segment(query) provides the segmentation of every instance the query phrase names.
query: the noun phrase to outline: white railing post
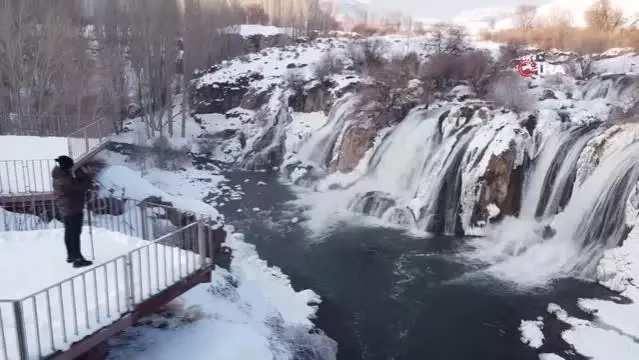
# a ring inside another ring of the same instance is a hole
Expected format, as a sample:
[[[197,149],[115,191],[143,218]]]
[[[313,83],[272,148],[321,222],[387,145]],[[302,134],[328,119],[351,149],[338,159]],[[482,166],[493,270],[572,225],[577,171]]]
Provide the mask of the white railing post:
[[[13,308],[18,347],[19,355],[20,360],[26,360],[28,357],[28,352],[27,348],[26,335],[23,312],[22,306],[20,301],[13,301]]]
[[[140,209],[141,217],[140,215],[141,223],[141,233],[142,231],[141,238],[144,240],[152,240],[149,236],[149,232],[148,215],[147,208],[146,204],[142,203],[140,205]]]
[[[68,136],[67,138],[68,148],[68,156],[73,158],[72,148],[72,137]]]
[[[126,307],[127,311],[132,311],[134,307],[135,301],[134,295],[135,293],[135,289],[133,277],[133,273],[132,258],[131,253],[128,253],[125,257],[125,267],[124,271],[125,279],[125,295]]]
[[[87,134],[87,130],[86,126],[83,130],[83,135],[85,143],[85,152],[88,152],[89,150],[89,139]]]
[[[207,241],[206,230],[203,222],[199,220],[197,227],[198,247],[200,259],[200,267],[204,267],[206,264]]]

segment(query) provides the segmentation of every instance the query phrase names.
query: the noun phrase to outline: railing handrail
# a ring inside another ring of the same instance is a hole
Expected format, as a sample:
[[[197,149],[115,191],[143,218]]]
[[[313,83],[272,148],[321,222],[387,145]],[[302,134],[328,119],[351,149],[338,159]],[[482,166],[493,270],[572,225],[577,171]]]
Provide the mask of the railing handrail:
[[[199,224],[200,222],[198,221],[180,228],[170,233],[164,235],[155,240],[154,240],[130,250],[123,254],[122,254],[93,266],[79,273],[73,275],[45,288],[40,289],[34,292],[19,298],[10,299],[6,302],[23,301],[57,287],[62,284],[89,273],[95,271],[95,268],[99,268],[114,262],[122,258],[126,258],[131,254],[153,245],[161,242],[187,229]]]
[[[81,127],[68,134],[66,137],[68,138],[71,137],[75,137],[72,135],[74,135],[83,131],[87,128],[92,126],[103,121],[107,119],[108,118],[101,118],[97,120]]]
[[[75,279],[85,275],[91,272],[95,271],[95,269],[103,267],[120,259],[127,257],[128,254],[122,254],[93,266],[81,272],[57,282],[54,284],[31,293],[20,298],[16,298],[9,301],[14,302],[22,302],[27,299],[31,298],[46,292],[63,284],[69,281],[73,281]]]
[[[55,158],[35,158],[33,159],[0,159],[0,162],[29,162],[48,161],[55,161]]]

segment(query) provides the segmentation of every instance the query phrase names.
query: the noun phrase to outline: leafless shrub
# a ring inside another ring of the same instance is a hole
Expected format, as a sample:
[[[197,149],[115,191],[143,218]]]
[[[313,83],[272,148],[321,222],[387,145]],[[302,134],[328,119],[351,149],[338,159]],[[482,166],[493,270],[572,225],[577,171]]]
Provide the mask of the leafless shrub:
[[[356,24],[352,29],[352,32],[357,33],[363,36],[367,37],[375,35],[377,31],[376,29],[367,25],[363,23],[358,23],[360,24]]]
[[[421,63],[418,55],[414,51],[404,55],[394,55],[384,67],[377,67],[368,74],[373,77],[378,81],[392,88],[405,88],[410,80],[418,78]]]
[[[306,84],[306,80],[303,74],[299,70],[291,69],[286,74],[284,80],[288,88],[292,90],[296,93],[302,93]]]
[[[326,80],[329,76],[340,73],[343,69],[344,65],[342,59],[333,52],[332,51],[328,51],[321,57],[318,63],[314,66],[313,71],[315,78],[322,82]]]
[[[515,40],[511,40],[504,45],[500,46],[499,51],[498,63],[503,66],[511,67],[513,60],[518,59],[525,55],[525,49],[524,44],[520,41]]]
[[[497,74],[499,68],[491,56],[487,51],[476,50],[465,54],[458,58],[458,63],[461,70],[461,76],[475,92],[478,95],[484,95],[488,93],[489,89],[489,85],[493,79]]]
[[[348,45],[346,54],[347,58],[351,61],[355,69],[364,73],[368,73],[372,69],[378,68],[384,65],[385,63],[384,53],[386,52],[386,45],[382,39],[365,39],[353,42]]]
[[[527,83],[519,77],[511,73],[509,73],[500,75],[491,86],[490,93],[490,97],[495,104],[502,107],[513,111],[516,113],[520,113],[529,110],[534,102],[532,95],[528,92]]]
[[[159,137],[152,141],[151,150],[154,160],[154,164],[157,168],[165,170],[170,170],[172,171],[177,170],[189,160],[188,155],[189,147],[185,146],[175,149],[166,137]]]
[[[440,23],[434,25],[430,30],[431,37],[430,43],[426,45],[428,50],[436,55],[443,54],[460,55],[469,49],[469,37],[464,27],[444,23]]]
[[[442,53],[431,56],[422,66],[420,70],[420,76],[423,82],[434,89],[439,90],[443,90],[451,85],[456,76],[455,76],[459,71],[455,64],[456,60],[454,55],[446,54]]]
[[[445,90],[460,82],[464,82],[471,86],[476,93],[480,95],[484,94],[488,92],[488,86],[497,72],[498,67],[488,52],[477,50],[458,55],[448,54],[444,53],[432,56],[422,67],[420,75],[422,80],[432,88],[438,90]]]

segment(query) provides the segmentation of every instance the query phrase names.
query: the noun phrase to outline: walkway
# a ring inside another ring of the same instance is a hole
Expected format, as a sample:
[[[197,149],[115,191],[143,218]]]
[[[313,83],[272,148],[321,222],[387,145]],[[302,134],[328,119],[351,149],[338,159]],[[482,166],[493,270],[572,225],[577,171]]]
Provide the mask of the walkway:
[[[83,254],[96,259],[95,266],[83,269],[74,269],[64,261],[65,256],[61,240],[63,236],[62,225],[56,221],[48,222],[35,215],[10,212],[0,208],[0,271],[3,275],[0,288],[0,360],[57,358],[73,359],[104,343],[108,338],[132,325],[139,318],[147,315],[201,282],[208,282],[214,265],[213,256],[223,239],[215,239],[215,232],[207,226],[208,219],[193,219],[192,215],[177,219],[158,219],[160,205],[122,199],[117,200],[124,205],[115,210],[96,205],[102,213],[92,212],[83,232]],[[113,215],[105,214],[108,209]]]

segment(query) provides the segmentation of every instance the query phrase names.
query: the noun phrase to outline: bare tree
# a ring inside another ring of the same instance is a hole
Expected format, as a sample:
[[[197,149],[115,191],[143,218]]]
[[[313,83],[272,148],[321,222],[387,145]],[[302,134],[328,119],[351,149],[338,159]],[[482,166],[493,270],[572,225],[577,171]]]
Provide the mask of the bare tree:
[[[0,0],[0,87],[5,109],[2,121],[2,127],[12,126],[19,132],[32,131],[60,134],[78,126],[81,119],[80,114],[83,110],[81,103],[85,98],[82,93],[88,80],[86,68],[90,66],[89,41],[84,37],[85,32],[77,18],[76,2],[44,1],[27,0],[23,1]]]
[[[518,29],[525,30],[531,29],[535,26],[536,16],[537,7],[533,5],[521,5],[516,8],[515,13],[515,25]]]
[[[444,23],[439,23],[432,26],[430,30],[431,39],[428,45],[430,47],[430,51],[435,54],[443,54],[460,55],[468,48],[468,35],[465,29],[462,27]]]
[[[173,83],[176,70],[176,62],[178,54],[176,41],[178,37],[179,15],[175,0],[137,0],[128,4],[129,8],[129,30],[131,38],[131,61],[138,85],[138,101],[142,111],[142,119],[146,125],[148,137],[154,136],[156,132],[165,135],[164,130],[168,127],[168,135],[173,136]]]
[[[621,27],[625,24],[625,20],[622,10],[613,6],[609,0],[597,0],[584,14],[589,27],[604,32],[612,31]]]

